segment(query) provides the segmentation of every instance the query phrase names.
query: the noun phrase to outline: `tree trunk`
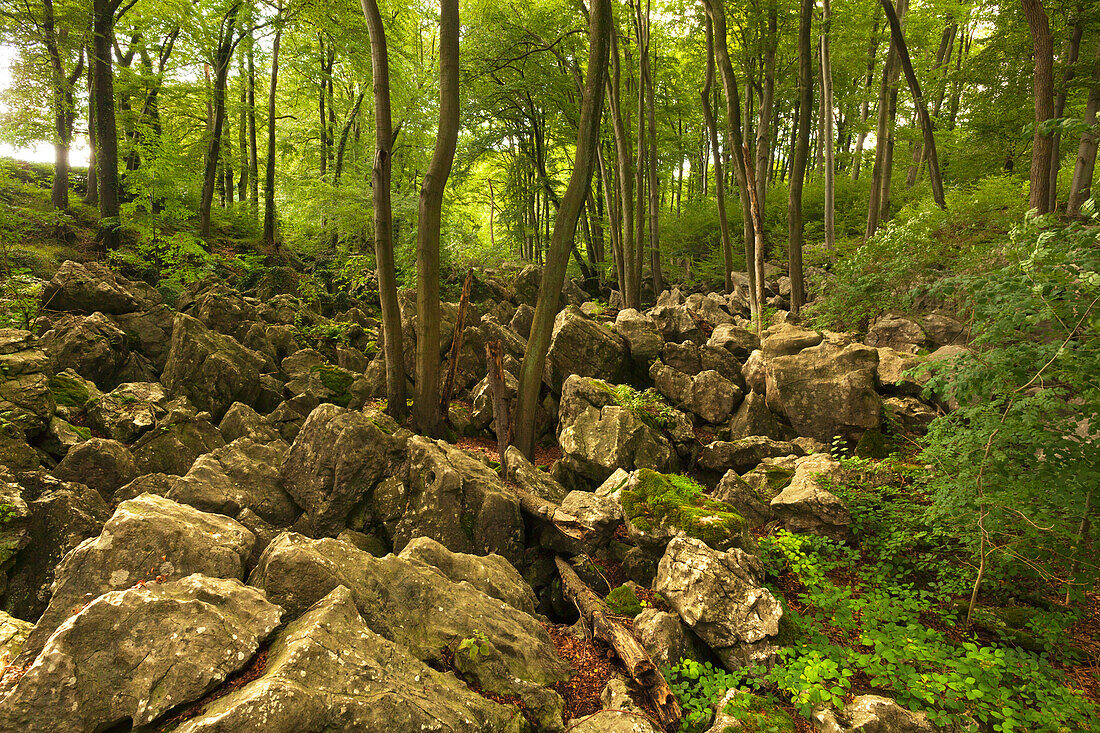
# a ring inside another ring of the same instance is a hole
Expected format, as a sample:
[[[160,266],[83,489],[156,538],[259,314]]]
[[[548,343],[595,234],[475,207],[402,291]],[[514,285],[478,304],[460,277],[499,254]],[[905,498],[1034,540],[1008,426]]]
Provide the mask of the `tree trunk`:
[[[83,200],[86,204],[97,205],[99,200],[98,191],[98,182],[96,144],[96,126],[95,111],[97,103],[97,98],[94,87],[94,73],[95,69],[93,48],[88,47],[87,81],[88,103],[88,124],[87,133],[89,152],[89,161],[86,190]]]
[[[113,27],[117,8],[117,0],[93,0],[93,83],[95,94],[95,124],[100,227],[97,236],[97,247],[101,253],[118,247],[119,199],[118,157],[112,60]]]
[[[1081,135],[1070,193],[1067,205],[1067,214],[1071,216],[1079,215],[1082,204],[1089,199],[1094,172],[1098,143],[1100,136],[1095,127],[1100,106],[1100,43],[1098,43],[1094,62],[1091,87],[1089,93],[1084,122],[1091,128]]]
[[[907,80],[923,133],[923,143],[927,152],[934,200],[941,209],[946,208],[942,179],[940,172],[938,156],[932,124],[922,92],[911,61],[898,16],[889,0],[880,0],[890,26],[893,41],[898,51],[898,57]]]
[[[391,198],[392,178],[392,151],[393,139],[388,57],[388,48],[384,25],[376,0],[360,0],[370,35],[376,144],[376,149],[372,171],[372,188],[376,269],[380,302],[387,390],[387,413],[402,423],[408,412],[401,318],[396,282]]]
[[[1048,16],[1043,7],[1041,0],[1022,0],[1023,7],[1033,44],[1034,65],[1033,71],[1034,127],[1032,157],[1030,169],[1030,185],[1029,206],[1042,214],[1050,212],[1050,170],[1052,154],[1052,138],[1041,130],[1044,122],[1054,117],[1053,80],[1053,43]]]
[[[1074,24],[1068,44],[1064,61],[1065,67],[1062,79],[1062,84],[1055,98],[1053,117],[1057,119],[1062,118],[1066,103],[1069,85],[1074,76],[1076,63],[1078,59],[1081,39],[1083,32],[1083,24],[1079,18]],[[1055,211],[1057,204],[1057,184],[1061,161],[1060,156],[1061,132],[1057,130],[1052,134],[1051,153],[1049,168],[1048,211]]]
[[[715,178],[720,235],[723,256],[726,292],[733,292],[732,267],[732,248],[726,207],[724,179],[720,156],[716,155],[718,150],[717,127],[711,106],[710,99],[715,67],[712,24],[708,13],[705,18],[707,58],[707,67],[704,88],[700,93],[705,124],[711,148],[716,151],[715,162]],[[747,270],[752,268],[746,263]]]
[[[616,172],[620,219],[619,241],[622,261],[619,288],[627,307],[637,307],[640,303],[640,284],[635,277],[636,268],[634,250],[630,243],[633,235],[634,213],[633,191],[635,174],[629,148],[629,130],[622,116],[620,94],[620,82],[621,74],[616,31],[613,30],[607,88],[614,137],[617,168]]]
[[[869,240],[876,232],[880,221],[882,206],[883,182],[888,162],[887,159],[888,139],[890,135],[890,107],[891,87],[897,76],[898,53],[892,34],[887,57],[883,67],[878,100],[875,160],[873,165],[867,224],[864,237]],[[903,14],[908,5],[907,0],[897,0],[899,14]]]
[[[276,216],[274,195],[275,181],[275,146],[276,96],[279,66],[279,56],[282,28],[281,22],[277,27],[273,44],[268,105],[268,121],[265,178],[265,195],[262,239],[272,256],[276,250],[276,241],[275,230]],[[281,4],[276,13],[281,15]]]
[[[805,172],[809,149],[810,122],[813,103],[813,91],[812,66],[813,52],[811,42],[814,0],[801,0],[799,34],[799,100],[795,128],[793,157],[790,177],[788,211],[788,262],[791,282],[790,313],[797,315],[805,301],[804,275],[802,269],[802,242],[803,234],[802,197]]]
[[[439,427],[440,361],[440,238],[442,199],[456,149],[459,121],[459,0],[440,0],[441,11],[439,40],[440,100],[438,130],[432,158],[425,173],[419,197],[417,243],[417,316],[416,392],[414,406],[414,414],[418,428],[425,434],[435,436]]]
[[[201,237],[209,237],[211,229],[211,211],[218,170],[225,114],[225,99],[229,62],[232,52],[236,17],[240,7],[240,3],[234,3],[228,10],[223,21],[214,58],[215,62],[213,94],[213,120],[206,154],[203,185],[199,208],[200,232]]]
[[[250,186],[249,195],[254,217],[258,210],[258,192],[259,188],[257,130],[256,125],[254,44],[254,38],[250,35],[247,53],[248,75],[248,100],[247,104],[249,148],[249,180]]]
[[[649,182],[649,228],[648,226],[651,274],[654,290],[654,298],[664,290],[663,276],[661,266],[659,233],[660,191],[657,168],[657,152],[653,69],[651,56],[648,52],[645,56],[644,74],[649,145],[649,168],[648,172]],[[650,26],[651,0],[647,0],[645,22],[646,50],[650,50]]]
[[[823,0],[823,26],[820,38],[821,76],[822,98],[821,105],[824,122],[823,131],[823,142],[825,174],[825,194],[824,231],[826,247],[830,250],[835,249],[835,177],[832,73],[830,55],[831,11],[830,0]]]
[[[598,149],[604,95],[603,90],[607,72],[612,22],[611,0],[592,0],[589,16],[589,56],[579,124],[574,168],[557,214],[538,296],[527,346],[519,377],[519,385],[512,428],[515,446],[529,457],[533,455],[535,418],[545,361],[579,215],[587,195]]]
[[[245,202],[248,196],[249,172],[249,163],[247,115],[247,77],[245,68],[243,52],[238,58],[239,103],[238,136],[237,140],[238,150],[238,160],[240,171],[237,187],[237,197],[240,202]]]
[[[775,2],[770,2],[767,11],[767,33],[763,42],[763,74],[762,85],[763,91],[758,116],[755,157],[756,173],[756,196],[762,211],[766,209],[766,197],[770,171],[772,128],[772,118],[774,114],[775,62],[778,41],[777,30],[777,10]]]

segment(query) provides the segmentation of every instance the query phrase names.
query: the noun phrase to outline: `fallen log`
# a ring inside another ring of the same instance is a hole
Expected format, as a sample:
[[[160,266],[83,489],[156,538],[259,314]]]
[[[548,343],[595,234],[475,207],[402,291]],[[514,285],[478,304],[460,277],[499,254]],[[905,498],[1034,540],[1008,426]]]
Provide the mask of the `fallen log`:
[[[679,725],[682,715],[678,702],[663,675],[642,646],[628,629],[611,619],[611,612],[602,599],[583,582],[569,564],[562,557],[556,556],[555,562],[562,580],[564,594],[575,606],[583,619],[591,628],[595,636],[609,644],[622,662],[628,673],[645,691],[657,714],[661,725],[667,731],[675,730]]]

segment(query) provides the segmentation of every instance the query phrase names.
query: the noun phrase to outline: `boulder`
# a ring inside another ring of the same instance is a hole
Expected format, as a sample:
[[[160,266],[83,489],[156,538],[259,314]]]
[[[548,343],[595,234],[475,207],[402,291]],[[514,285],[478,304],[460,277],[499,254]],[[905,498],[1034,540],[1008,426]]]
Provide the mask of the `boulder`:
[[[51,420],[45,434],[39,441],[39,447],[52,457],[60,460],[76,445],[90,437],[90,429],[82,427],[78,428],[70,423],[54,415]]]
[[[841,480],[841,464],[827,454],[814,454],[797,461],[794,474],[790,482],[770,503],[771,510],[791,532],[816,534],[843,541],[851,538],[851,517],[845,504],[821,485],[825,482]]]
[[[4,612],[0,611],[0,669],[5,669],[18,654],[26,637],[33,625],[32,623],[11,616]]]
[[[648,425],[630,409],[619,405],[610,405],[599,408],[590,405],[573,420],[567,424],[563,418],[559,441],[564,456],[561,462],[564,470],[581,480],[595,484],[603,481],[618,468],[633,469],[648,468],[660,471],[672,471],[678,463],[677,455],[671,443],[662,433]]]
[[[23,495],[22,487],[15,482],[10,472],[0,465],[0,506],[3,510],[0,514],[0,594],[4,589],[8,571],[14,563],[17,553],[30,542],[31,536],[29,532],[30,510]]]
[[[659,555],[672,538],[684,536],[696,538],[717,549],[723,550],[743,543],[743,519],[731,507],[704,494],[701,486],[688,477],[664,474],[646,469],[634,471],[617,492],[628,534],[635,543]]]
[[[283,607],[289,618],[295,618],[338,586],[347,586],[368,628],[405,648],[421,661],[441,662],[441,650],[456,640],[473,637],[480,631],[501,652],[508,675],[544,687],[566,678],[567,666],[558,656],[548,633],[532,616],[482,592],[467,582],[457,583],[427,565],[393,555],[377,558],[342,541],[331,539],[312,540],[297,534],[284,532],[269,545],[250,577],[248,583],[265,590],[269,599]]]
[[[698,465],[705,470],[724,473],[731,469],[741,473],[753,468],[766,458],[771,458],[789,455],[801,455],[805,452],[793,443],[776,440],[763,436],[754,436],[732,441],[714,441],[703,447],[698,456]]]
[[[53,399],[56,414],[67,421],[72,421],[78,416],[85,414],[86,410],[102,397],[102,393],[93,382],[83,377],[71,369],[66,369],[48,378],[48,390]]]
[[[730,441],[735,441],[756,436],[762,436],[775,440],[783,440],[786,436],[772,412],[767,406],[765,397],[760,392],[750,391],[744,398],[730,422],[728,436]]]
[[[0,415],[4,415],[4,421],[15,426],[29,437],[35,437],[47,429],[55,410],[55,403],[49,387],[50,383],[47,373],[51,371],[50,362],[45,352],[40,349],[30,332],[13,329],[0,329]]]
[[[870,346],[880,348],[888,348],[901,352],[914,354],[929,344],[929,340],[923,328],[915,321],[903,315],[892,313],[888,313],[879,317],[869,329],[864,342]]]
[[[626,341],[610,329],[588,318],[576,306],[570,306],[557,314],[547,357],[545,379],[554,392],[561,392],[566,379],[572,375],[598,378],[616,383],[624,370],[626,362]]]
[[[685,304],[688,309],[704,322],[713,327],[722,324],[733,324],[733,317],[726,311],[727,303],[722,297],[714,293],[707,294],[693,293],[685,299]]]
[[[884,393],[919,396],[923,388],[923,384],[927,381],[927,376],[905,376],[906,372],[920,365],[923,361],[921,357],[899,351],[892,348],[878,347],[879,357],[876,372],[881,388]]]
[[[131,443],[155,426],[159,417],[165,413],[164,407],[168,400],[164,390],[160,384],[155,382],[123,383],[109,393],[102,396],[88,411],[88,420],[91,427],[110,438],[125,443]]]
[[[763,584],[764,570],[759,558],[735,548],[727,552],[720,552],[693,538],[677,537],[670,542],[659,564],[654,589],[663,595],[685,623],[717,654],[727,668],[734,669],[755,661],[766,659],[770,654],[768,640],[778,634],[782,608],[779,602]]]
[[[516,308],[514,313],[508,323],[510,328],[525,339],[529,337],[534,315],[534,308],[526,303],[522,301]]]
[[[132,448],[140,474],[159,472],[174,475],[183,475],[189,470],[198,457],[225,445],[222,435],[206,417],[205,413],[199,416],[183,414],[166,416],[155,429],[145,434]]]
[[[430,537],[454,552],[481,554],[497,553],[516,566],[523,558],[524,524],[517,499],[505,487],[497,473],[473,456],[445,442],[414,435],[408,442],[407,465],[401,470],[407,487],[404,513],[394,526],[393,541],[395,549],[400,550],[416,537]]]
[[[41,301],[44,310],[67,311],[89,314],[97,311],[112,314],[128,313],[150,309],[162,300],[156,290],[144,283],[127,280],[104,265],[93,262],[78,263],[70,260],[63,263],[50,281],[42,288]]]
[[[148,725],[170,709],[199,698],[248,663],[258,646],[276,628],[282,612],[257,590],[232,580],[190,575],[174,582],[149,584],[103,594],[82,609],[51,636],[37,658],[7,694],[0,712],[0,729],[62,733],[104,730],[124,721],[137,726]]]
[[[347,515],[357,502],[369,497],[369,493],[388,470],[396,447],[394,440],[363,414],[329,404],[321,405],[311,413],[295,439],[279,473],[286,491],[303,510],[311,533],[317,536],[335,536],[344,528]]]
[[[559,508],[563,514],[573,517],[590,532],[585,538],[585,546],[603,549],[608,546],[615,532],[623,520],[621,506],[617,500],[586,491],[571,491],[562,501]]]
[[[210,330],[231,336],[239,341],[248,329],[250,324],[259,318],[256,308],[251,304],[237,291],[220,282],[216,282],[197,293],[189,303],[180,309],[199,320]]]
[[[519,449],[514,446],[509,446],[506,451],[504,464],[507,479],[514,482],[523,490],[546,501],[557,504],[562,502],[567,493],[566,489],[547,473],[534,466]]]
[[[515,568],[499,555],[491,554],[483,556],[452,552],[441,544],[427,537],[418,537],[405,546],[398,556],[406,561],[422,563],[455,583],[467,583],[491,597],[501,600],[517,610],[534,615],[536,600],[534,593]]]
[[[260,394],[260,371],[265,362],[262,356],[242,346],[231,337],[212,331],[196,319],[179,313],[174,321],[171,347],[161,381],[173,396],[187,396],[199,410],[210,412],[214,420],[220,420],[233,402],[253,403]]]
[[[122,314],[112,314],[111,318],[127,335],[130,348],[137,351],[149,360],[156,373],[163,371],[170,349],[172,329],[175,311],[163,304],[157,304],[146,310]]]
[[[797,433],[829,443],[838,435],[855,441],[867,430],[878,428],[881,422],[881,401],[875,389],[875,369],[878,362],[878,350],[857,343],[842,348],[827,342],[790,355],[780,355],[767,360],[766,369],[767,384],[766,393],[767,405],[773,412],[785,416]]]
[[[699,343],[705,340],[703,333],[698,324],[687,307],[681,304],[663,304],[659,301],[657,305],[649,310],[647,314],[656,325],[663,339],[667,342],[678,343],[688,341]]]
[[[929,425],[937,416],[937,411],[916,397],[902,396],[900,397],[890,397],[883,400],[884,418],[893,433],[910,433],[918,435],[926,434]]]
[[[525,304],[533,308],[536,303],[542,280],[542,268],[534,264],[524,266],[522,270],[516,274],[510,290],[513,301],[518,305]]]
[[[941,730],[931,722],[926,713],[912,711],[899,705],[895,700],[877,695],[859,695],[846,704],[839,714],[830,709],[818,709],[812,712],[811,719],[820,733],[936,733]]]
[[[420,733],[427,730],[460,733],[518,733],[523,727],[522,718],[514,707],[497,704],[477,694],[452,675],[438,672],[409,654],[407,650],[377,634],[365,624],[347,587],[337,586],[278,635],[267,652],[267,663],[260,676],[203,707],[197,716],[176,727],[176,733],[304,733],[311,730],[332,733]]]
[[[706,344],[723,348],[739,360],[745,360],[755,350],[760,348],[760,339],[755,333],[744,327],[731,323],[716,325]]]
[[[933,349],[948,345],[962,345],[966,343],[969,330],[965,324],[954,318],[940,314],[933,313],[921,316],[919,320],[921,327],[927,335]]]
[[[97,537],[87,539],[66,555],[55,571],[53,594],[47,608],[27,640],[17,662],[23,664],[35,658],[55,629],[86,603],[109,591],[129,588],[136,583],[175,578],[197,573],[219,578],[241,578],[254,541],[254,535],[240,524],[224,516],[205,513],[158,496],[146,494],[120,504]]]
[[[150,367],[147,379],[141,379],[141,358],[131,354],[128,337],[120,327],[105,315],[97,312],[87,316],[67,314],[56,320],[48,331],[42,334],[41,343],[50,361],[52,371],[59,372],[69,368],[104,389],[110,389],[124,381],[153,381],[155,377]],[[126,379],[127,375],[135,378],[130,380]]]
[[[733,688],[722,695],[714,704],[715,715],[711,726],[706,733],[730,733],[741,730],[751,733],[755,731],[771,731],[779,733],[793,733],[798,729],[791,715],[774,701],[748,692],[740,688]]]
[[[717,424],[728,420],[733,409],[741,402],[743,395],[742,390],[732,382],[714,370],[706,370],[695,375],[692,380],[691,399],[691,411],[708,423]]]
[[[62,482],[41,471],[33,474],[21,474],[17,479],[0,471],[0,476],[8,483],[18,483],[21,496],[26,505],[28,517],[23,526],[29,550],[17,553],[10,564],[7,586],[4,596],[4,610],[21,619],[35,620],[41,616],[49,601],[56,568],[66,554],[87,538],[98,535],[110,513],[106,504],[99,493],[82,484]]]
[[[763,353],[760,349],[755,349],[748,357],[742,367],[741,373],[747,389],[762,395],[766,395],[766,378],[765,361]]]
[[[53,471],[54,475],[60,480],[82,483],[99,492],[105,500],[110,501],[114,493],[117,489],[133,480],[138,474],[138,468],[133,455],[127,447],[118,441],[99,438],[93,438],[82,442],[73,447]]]
[[[693,405],[693,381],[691,376],[666,364],[662,361],[657,360],[651,363],[649,370],[649,375],[659,393],[667,399],[672,406],[681,410],[691,410]]]
[[[823,338],[822,333],[792,324],[782,324],[776,327],[769,328],[761,342],[761,350],[765,359],[769,360],[781,356],[794,355],[807,348],[816,346],[822,342]]]
[[[652,362],[659,354],[664,342],[660,332],[653,320],[632,307],[618,311],[614,327],[615,332],[625,340],[631,358],[636,364],[644,366]]]
[[[633,619],[633,632],[659,668],[670,668],[678,665],[682,659],[695,658],[696,654],[694,647],[679,616],[652,608],[646,608]]]

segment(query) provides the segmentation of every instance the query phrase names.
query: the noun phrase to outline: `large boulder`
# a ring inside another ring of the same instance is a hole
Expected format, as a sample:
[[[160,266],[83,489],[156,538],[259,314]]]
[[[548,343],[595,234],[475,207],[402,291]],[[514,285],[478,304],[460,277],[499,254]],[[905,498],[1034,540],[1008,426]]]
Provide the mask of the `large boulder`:
[[[54,474],[59,480],[83,483],[100,493],[109,502],[117,489],[133,480],[138,474],[137,464],[131,451],[123,444],[115,440],[92,438],[78,444],[69,450],[63,459],[54,470]]]
[[[894,313],[888,313],[879,317],[869,329],[865,341],[867,345],[880,348],[890,348],[900,352],[914,354],[929,345],[929,339],[921,325],[906,316]]]
[[[111,319],[127,334],[130,347],[139,352],[150,361],[157,373],[163,371],[170,349],[172,328],[175,314],[174,310],[160,303],[147,310],[123,314],[112,314]]]
[[[260,371],[265,362],[261,355],[242,346],[233,338],[210,330],[198,320],[184,314],[178,314],[174,322],[171,347],[161,381],[173,396],[186,396],[200,410],[209,412],[215,420],[220,420],[233,402],[238,401],[251,405],[260,394]]]
[[[4,612],[0,611],[0,669],[5,669],[19,652],[26,637],[33,625],[32,623],[15,618]]]
[[[669,668],[677,666],[684,659],[695,658],[696,650],[679,616],[652,608],[646,608],[633,619],[633,631],[654,662],[661,668]]]
[[[797,461],[795,471],[789,485],[770,501],[771,510],[791,532],[816,534],[839,540],[845,540],[851,538],[851,516],[843,501],[827,490],[822,484],[838,481],[841,477],[842,469],[838,461],[824,453],[808,456]]]
[[[312,540],[297,534],[283,533],[268,546],[250,577],[248,583],[265,590],[269,599],[283,607],[292,619],[340,585],[349,588],[360,613],[369,629],[404,647],[419,660],[441,662],[443,649],[453,642],[482,633],[501,654],[508,675],[544,687],[566,678],[567,665],[559,658],[547,632],[532,616],[490,596],[466,582],[456,582],[419,561],[411,561],[391,554],[379,559],[342,541],[331,539]]]
[[[161,299],[156,290],[144,283],[127,280],[104,265],[93,262],[79,263],[67,260],[60,267],[49,282],[42,288],[41,299],[43,310],[68,311],[89,314],[97,311],[110,314],[120,314],[146,310],[160,303]]]
[[[586,317],[577,307],[571,306],[557,314],[547,357],[545,379],[555,392],[561,392],[566,379],[572,375],[597,378],[617,382],[623,373],[626,362],[626,341],[612,330]]]
[[[87,316],[66,314],[54,322],[51,328],[41,335],[41,342],[49,358],[53,371],[59,372],[69,368],[104,389],[110,389],[125,381],[151,381],[156,379],[150,363],[142,357],[131,352],[127,335],[118,325],[105,315],[97,312]]]
[[[715,370],[705,370],[695,375],[692,379],[691,411],[708,423],[717,424],[728,420],[733,410],[742,400],[744,394],[738,386]]]
[[[260,443],[268,443],[281,439],[279,432],[265,416],[259,414],[251,407],[240,402],[235,402],[229,409],[217,427],[227,443],[242,437],[246,437]]]
[[[298,434],[281,469],[281,477],[286,491],[304,511],[310,533],[316,536],[335,536],[344,528],[347,515],[357,502],[369,497],[369,492],[387,472],[394,458],[396,442],[363,413],[354,412],[329,403],[318,407],[311,413]]]
[[[699,343],[705,340],[703,333],[691,312],[685,305],[672,303],[664,304],[659,300],[657,305],[649,310],[647,314],[656,325],[663,339],[667,342],[677,343],[687,341]]]
[[[883,393],[910,395],[919,395],[923,389],[923,385],[928,379],[928,375],[918,374],[909,377],[906,373],[923,363],[923,358],[886,347],[878,347],[879,357],[876,372]]]
[[[505,602],[516,609],[534,615],[536,599],[530,586],[525,582],[516,569],[501,556],[493,554],[483,556],[452,552],[441,544],[427,537],[418,537],[405,546],[398,556],[408,561],[421,563],[456,583],[468,583],[487,595]]]
[[[186,305],[186,312],[199,320],[210,330],[231,336],[239,341],[248,329],[250,323],[258,319],[257,309],[235,290],[220,282],[215,282],[198,293]]]
[[[159,472],[175,475],[183,475],[189,470],[197,458],[224,445],[225,441],[220,432],[207,418],[205,414],[196,415],[187,411],[175,414],[171,413],[160,421],[156,428],[142,436],[132,449],[139,472],[143,474]]]
[[[735,441],[756,436],[762,436],[775,440],[783,440],[786,436],[771,410],[767,407],[766,400],[763,394],[751,390],[741,402],[729,423],[728,429],[730,441]]]
[[[794,355],[805,349],[819,345],[823,339],[822,333],[793,324],[784,323],[769,329],[761,342],[761,350],[766,360],[781,356]]]
[[[223,516],[205,513],[158,496],[146,494],[120,504],[97,537],[87,539],[65,556],[55,571],[55,582],[50,603],[27,640],[17,661],[21,664],[34,660],[54,630],[86,603],[109,591],[128,588],[139,582],[175,578],[196,573],[222,578],[242,578],[254,540],[254,534],[235,521]]]
[[[671,539],[682,536],[697,538],[714,548],[722,550],[743,544],[743,519],[729,505],[706,496],[701,486],[685,476],[663,474],[647,469],[641,469],[632,473],[627,481],[617,491],[628,533],[635,542],[659,555]]]
[[[455,552],[478,554],[497,553],[513,564],[519,564],[523,556],[524,524],[517,498],[504,485],[497,473],[475,457],[445,442],[414,435],[408,442],[407,465],[403,474],[407,488],[405,511],[393,528],[393,548],[400,550],[416,537],[429,537]]]
[[[7,694],[0,709],[0,729],[58,733],[105,730],[126,720],[136,726],[148,725],[173,707],[198,699],[246,664],[259,645],[276,628],[282,612],[259,591],[232,580],[190,575],[174,582],[152,583],[102,595],[88,604],[52,635],[37,658]]]
[[[793,443],[758,435],[731,441],[714,441],[703,447],[698,455],[698,465],[705,470],[724,474],[732,469],[740,473],[750,470],[765,459],[789,455],[801,455],[805,452]]]
[[[602,407],[589,406],[567,424],[563,418],[559,441],[564,456],[561,462],[564,471],[583,481],[599,484],[620,467],[629,470],[644,468],[668,472],[678,465],[677,453],[667,438],[627,407],[613,404]]]
[[[0,415],[4,415],[4,421],[13,424],[29,437],[33,437],[45,431],[49,425],[55,409],[54,399],[50,391],[47,373],[51,371],[48,357],[38,346],[33,336],[27,331],[12,329],[0,329]]]
[[[662,594],[687,625],[718,654],[724,665],[732,669],[767,658],[771,654],[768,640],[778,634],[782,608],[779,602],[763,584],[764,572],[760,559],[737,548],[724,552],[712,549],[700,540],[679,536],[670,542],[659,564],[654,589]]]
[[[837,713],[830,709],[816,709],[811,716],[818,733],[936,733],[941,729],[932,723],[926,713],[912,711],[898,704],[895,700],[877,695],[859,695],[844,706],[843,710]]]
[[[102,396],[88,411],[88,419],[90,426],[112,439],[125,443],[131,443],[155,426],[157,421],[165,412],[167,397],[162,386],[155,382],[123,383],[109,393]]]
[[[175,733],[305,733],[312,730],[333,733],[415,733],[426,731],[448,731],[454,733],[520,733],[523,721],[516,708],[497,704],[477,694],[452,675],[438,672],[368,627],[357,610],[352,592],[339,585],[279,634],[267,652],[267,663],[262,675],[203,707],[197,716],[180,724]]]
[[[625,340],[632,360],[637,364],[643,366],[647,365],[657,358],[664,343],[661,333],[652,319],[633,308],[627,308],[619,311],[616,317],[614,328],[615,332]]]
[[[799,435],[810,437],[829,443],[838,435],[851,440],[858,439],[865,431],[878,428],[881,422],[881,401],[876,391],[875,372],[878,361],[878,350],[858,343],[842,347],[826,342],[789,355],[779,355],[768,359],[766,366],[766,401],[773,412],[784,416]]]
[[[15,561],[17,553],[27,545],[31,538],[29,531],[30,511],[21,486],[15,482],[6,468],[0,466],[0,541],[0,592],[3,592],[8,571]]]
[[[526,492],[552,503],[560,503],[565,497],[567,493],[566,489],[548,474],[531,463],[522,452],[514,446],[510,446],[506,449],[504,463],[506,479],[514,482]]]
[[[760,348],[760,340],[757,334],[747,328],[731,323],[716,325],[706,344],[720,347],[726,350],[736,358],[743,361],[755,350]]]
[[[937,348],[948,345],[962,345],[966,343],[969,329],[964,323],[952,317],[937,313],[922,315],[919,320],[921,327],[927,335],[932,347]]]

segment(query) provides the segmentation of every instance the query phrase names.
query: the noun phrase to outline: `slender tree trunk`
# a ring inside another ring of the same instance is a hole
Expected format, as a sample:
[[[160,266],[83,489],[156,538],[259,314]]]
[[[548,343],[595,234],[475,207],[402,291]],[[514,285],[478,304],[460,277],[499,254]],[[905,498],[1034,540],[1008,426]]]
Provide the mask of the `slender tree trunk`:
[[[774,114],[775,60],[778,40],[777,29],[777,8],[775,2],[769,2],[767,10],[767,34],[763,40],[762,83],[763,91],[758,116],[755,157],[756,175],[756,192],[757,200],[762,211],[766,211],[767,188],[770,176],[771,144],[773,132],[772,119]]]
[[[949,21],[942,32],[940,44],[937,50],[936,59],[932,71],[934,77],[939,75],[940,69],[949,62],[950,50],[953,46],[954,33],[957,27],[955,23]],[[928,157],[928,150],[922,141],[914,145],[912,161],[906,180],[907,187],[912,187],[918,179],[920,172]],[[943,96],[943,85],[939,84],[937,98],[933,105],[932,118],[938,118]]]
[[[533,454],[535,417],[545,361],[579,215],[587,196],[598,149],[603,100],[603,87],[607,71],[612,21],[611,0],[592,0],[589,22],[589,57],[577,139],[575,165],[561,205],[558,209],[551,242],[547,256],[526,351],[519,377],[519,386],[514,417],[511,423],[514,434],[513,444],[529,457]]]
[[[648,190],[649,194],[649,225],[648,229],[651,273],[655,298],[664,290],[663,276],[661,264],[659,225],[660,199],[660,183],[658,179],[654,84],[652,58],[650,52],[650,21],[652,0],[647,0],[645,18],[645,27],[646,49],[644,71],[649,148]]]
[[[825,194],[824,231],[826,247],[831,250],[835,248],[835,170],[834,149],[832,70],[830,56],[831,10],[830,0],[823,0],[823,26],[820,37],[821,77],[822,96],[821,107],[824,121],[823,132],[823,142],[825,174]]]
[[[238,122],[238,160],[240,171],[237,187],[237,197],[240,202],[245,202],[248,196],[249,172],[249,162],[247,116],[247,78],[243,54],[238,56],[239,104],[240,108]]]
[[[809,149],[810,122],[813,104],[813,51],[811,43],[814,0],[801,0],[799,34],[799,100],[796,120],[790,179],[788,209],[788,263],[791,282],[790,313],[797,315],[805,301],[805,290],[802,266],[802,247],[803,231],[802,202],[803,184]]]
[[[633,198],[635,173],[633,169],[629,143],[629,130],[621,110],[620,85],[621,73],[616,31],[613,31],[607,92],[612,122],[617,166],[616,177],[617,181],[621,232],[619,238],[622,262],[622,271],[619,285],[626,307],[637,307],[640,303],[640,284],[635,277],[636,267],[635,251],[631,243],[633,234],[634,214],[634,203]]]
[[[1034,65],[1033,75],[1034,123],[1033,145],[1030,172],[1030,187],[1029,206],[1042,214],[1050,212],[1050,169],[1053,150],[1051,136],[1042,133],[1042,124],[1054,117],[1053,78],[1053,43],[1048,16],[1040,0],[1022,0],[1024,13],[1033,43]]]
[[[93,0],[93,82],[95,93],[95,125],[100,223],[97,244],[101,253],[118,247],[118,236],[120,205],[119,196],[118,157],[112,59],[113,28],[118,0]]]
[[[88,98],[88,132],[89,162],[86,192],[83,201],[90,205],[97,205],[99,198],[98,192],[97,149],[96,139],[97,137],[95,112],[98,101],[94,85],[95,68],[93,48],[89,47],[88,52],[87,84]]]
[[[1057,119],[1062,118],[1066,103],[1069,85],[1074,76],[1076,63],[1078,59],[1081,39],[1083,34],[1083,25],[1080,19],[1075,22],[1067,47],[1064,61],[1065,65],[1061,86],[1055,98],[1053,117]],[[1061,132],[1057,129],[1052,136],[1049,172],[1048,211],[1055,211],[1057,204],[1057,183],[1061,163],[1060,156]]]
[[[724,178],[720,156],[716,155],[719,149],[716,124],[710,100],[715,68],[712,23],[708,13],[705,17],[707,57],[707,67],[704,87],[700,94],[705,124],[711,147],[716,153],[714,166],[719,226],[724,265],[725,284],[726,292],[733,292],[732,267],[732,248],[726,207]],[[747,269],[751,269],[751,265],[746,263]]]
[[[211,230],[211,210],[219,164],[225,113],[225,100],[228,70],[233,44],[236,17],[240,7],[240,3],[234,3],[228,10],[224,19],[214,58],[215,62],[213,94],[213,118],[205,161],[204,180],[199,209],[200,233],[201,237],[209,237]]]
[[[268,102],[268,116],[265,176],[265,193],[262,240],[272,255],[277,251],[275,227],[276,221],[275,198],[275,160],[276,96],[278,81],[279,57],[282,29],[281,22],[277,27],[272,50],[271,73]],[[276,13],[281,16],[281,4]]]
[[[459,121],[459,0],[441,0],[439,43],[440,87],[439,123],[434,152],[424,177],[420,193],[417,241],[417,323],[416,388],[414,415],[418,428],[425,434],[434,436],[439,430],[440,360],[440,233],[442,200],[456,149]]]
[[[878,100],[878,110],[876,130],[876,143],[875,160],[873,165],[867,224],[864,237],[869,240],[876,232],[882,216],[883,183],[890,163],[889,156],[891,89],[897,77],[898,51],[892,33],[887,56],[883,67]],[[897,0],[899,15],[903,15],[908,4],[907,0]]]
[[[1089,93],[1084,121],[1091,128],[1081,136],[1067,208],[1067,215],[1078,216],[1082,205],[1090,196],[1098,145],[1100,137],[1095,127],[1100,106],[1100,43],[1098,43],[1093,67],[1092,82]]]
[[[254,217],[258,210],[258,193],[259,187],[258,164],[258,154],[256,116],[255,89],[254,38],[250,32],[247,53],[248,77],[248,99],[247,104],[249,148],[249,180],[250,186],[249,195]]]

